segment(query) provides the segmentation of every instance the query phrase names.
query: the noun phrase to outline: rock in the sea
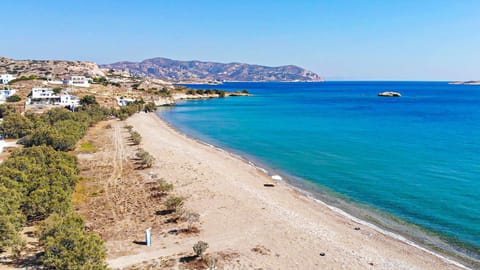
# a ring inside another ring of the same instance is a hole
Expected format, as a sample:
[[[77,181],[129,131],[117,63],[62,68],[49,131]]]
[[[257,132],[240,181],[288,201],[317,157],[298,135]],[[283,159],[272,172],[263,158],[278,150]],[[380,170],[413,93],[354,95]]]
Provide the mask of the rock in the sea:
[[[387,91],[385,92],[379,93],[378,96],[389,97],[401,97],[401,94],[399,92]]]

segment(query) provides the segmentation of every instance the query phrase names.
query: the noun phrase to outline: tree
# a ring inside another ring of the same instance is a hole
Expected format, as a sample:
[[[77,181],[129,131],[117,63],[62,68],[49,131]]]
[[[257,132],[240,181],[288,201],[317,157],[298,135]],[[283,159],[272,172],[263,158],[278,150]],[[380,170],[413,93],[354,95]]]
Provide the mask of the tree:
[[[19,96],[15,94],[16,95],[12,95],[6,98],[6,101],[9,102],[14,103],[12,102],[17,102],[21,100],[20,96]]]
[[[93,105],[98,104],[96,100],[96,97],[93,95],[87,95],[83,97],[80,100],[80,104],[83,105]]]
[[[15,112],[15,108],[10,105],[6,104],[1,104],[0,107],[0,118],[2,118],[8,114],[10,113],[14,113]]]
[[[0,130],[5,138],[20,138],[25,136],[29,134],[33,128],[33,123],[28,119],[24,117],[18,113],[9,113],[8,115],[4,116],[4,120],[0,126]]]
[[[0,184],[0,198],[2,198],[0,201],[0,250],[4,250],[8,247],[14,247],[22,244],[22,241],[19,235],[19,231],[20,231],[25,221],[25,216],[21,213],[20,209],[21,199],[22,199],[21,194],[14,190],[8,188],[1,183]]]
[[[74,213],[71,213],[65,216],[62,216],[54,214],[44,221],[39,230],[39,238],[41,242],[45,247],[45,251],[42,260],[44,266],[48,269],[108,269],[105,261],[106,257],[106,252],[103,242],[99,236],[93,233],[85,231],[85,225],[83,219]]]

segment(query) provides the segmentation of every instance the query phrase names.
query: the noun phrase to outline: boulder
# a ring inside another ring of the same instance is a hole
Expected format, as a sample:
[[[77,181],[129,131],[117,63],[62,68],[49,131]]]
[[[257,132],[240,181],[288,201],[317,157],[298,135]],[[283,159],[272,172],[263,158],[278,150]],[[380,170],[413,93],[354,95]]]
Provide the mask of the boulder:
[[[382,92],[378,94],[378,96],[389,97],[401,97],[401,94],[399,92],[387,91],[386,92]]]

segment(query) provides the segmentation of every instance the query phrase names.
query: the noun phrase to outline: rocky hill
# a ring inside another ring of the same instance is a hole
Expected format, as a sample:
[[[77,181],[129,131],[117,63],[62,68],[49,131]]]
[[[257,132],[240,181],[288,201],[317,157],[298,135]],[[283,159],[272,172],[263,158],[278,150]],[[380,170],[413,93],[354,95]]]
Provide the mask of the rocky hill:
[[[276,67],[271,67],[238,63],[224,63],[193,61],[178,61],[165,58],[153,58],[138,62],[119,62],[100,66],[106,68],[126,71],[135,76],[155,78],[170,81],[272,81],[324,81],[321,77],[313,72],[309,71],[297,66],[291,65]]]
[[[11,74],[17,77],[24,76],[34,75],[38,77],[43,77],[62,78],[69,75],[84,75],[89,77],[106,76],[95,62],[72,61],[58,60],[16,60],[4,57],[0,57],[0,74],[7,73]]]

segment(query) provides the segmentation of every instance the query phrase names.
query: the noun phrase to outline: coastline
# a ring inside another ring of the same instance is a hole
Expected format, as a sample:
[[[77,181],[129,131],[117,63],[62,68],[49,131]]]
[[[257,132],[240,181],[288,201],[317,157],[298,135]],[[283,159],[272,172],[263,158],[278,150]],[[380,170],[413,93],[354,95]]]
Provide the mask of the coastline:
[[[283,180],[271,180],[277,183],[281,183],[302,194],[315,202],[323,205],[327,207],[332,211],[336,212],[358,223],[371,228],[384,234],[438,257],[446,261],[464,269],[469,269],[468,266],[446,256],[440,252],[434,251],[426,247],[423,242],[421,245],[418,241],[409,239],[406,235],[370,221],[365,220],[363,216],[353,214],[339,206],[324,200],[326,196],[331,200],[341,201],[342,204],[348,204],[352,211],[359,210],[366,212],[368,214],[373,214],[373,219],[378,220],[382,220],[389,217],[382,216],[383,213],[372,213],[372,209],[364,209],[365,206],[344,202],[341,198],[331,197],[335,195],[321,195],[316,191],[310,190],[301,183],[291,179],[298,177],[293,177],[282,171],[274,170],[256,160],[244,156],[229,149],[225,149],[196,138],[189,135],[179,129],[173,124],[164,119],[157,114],[158,119],[180,136],[183,136],[198,143],[215,149],[254,167],[270,179],[273,176],[280,175]],[[432,237],[426,233],[420,237]],[[296,179],[306,183],[307,181],[303,179]]]
[[[338,208],[317,199],[311,194],[291,185],[284,181],[276,182],[276,186],[272,189],[265,189],[262,184],[273,181],[269,176],[252,162],[238,155],[190,137],[156,115],[139,114],[128,120],[145,138],[145,141],[160,139],[159,134],[152,138],[147,135],[156,129],[163,135],[168,135],[168,140],[173,140],[180,149],[174,148],[176,152],[194,151],[202,157],[207,159],[224,160],[224,164],[218,164],[222,168],[230,166],[232,170],[231,174],[247,174],[249,183],[233,182],[238,180],[231,178],[224,190],[220,187],[215,186],[214,190],[227,192],[230,184],[243,186],[245,193],[232,194],[234,200],[252,195],[263,204],[275,210],[281,210],[291,218],[286,220],[277,215],[262,213],[268,221],[282,225],[274,231],[267,223],[246,226],[236,225],[229,229],[238,232],[239,236],[247,237],[251,230],[258,231],[257,239],[266,237],[262,243],[268,248],[274,250],[282,249],[278,242],[270,240],[270,233],[279,236],[284,235],[294,239],[302,239],[307,242],[290,241],[291,246],[288,250],[298,250],[289,255],[295,266],[300,264],[307,268],[321,266],[338,268],[341,264],[342,266],[358,264],[358,268],[367,268],[374,264],[384,269],[420,268],[425,269],[438,269],[439,264],[448,269],[468,269],[466,266],[420,246],[410,240],[355,217]],[[317,247],[325,245],[324,241],[330,243],[320,249],[337,251],[340,255],[335,255],[328,252],[329,256],[333,257],[333,261],[318,256]],[[268,265],[278,268],[289,262],[281,262],[272,258],[268,260],[260,260],[252,260],[259,263],[263,266]],[[206,223],[212,222],[209,217],[200,211],[202,217],[205,233],[200,233],[212,237],[211,232]],[[252,211],[240,211],[244,209],[224,213],[238,215],[243,223],[248,222],[248,217],[243,216]],[[110,261],[115,266],[122,266],[126,258],[121,257]],[[226,172],[203,170],[201,175],[222,174]],[[139,254],[130,256],[140,256],[144,259],[155,258],[155,253],[147,253],[151,255]],[[256,208],[255,203],[244,201],[248,206]],[[250,255],[240,253],[242,258],[250,259]],[[275,193],[276,198],[267,199],[270,193]],[[354,226],[362,226],[361,231],[354,230]],[[240,244],[228,248],[242,249]],[[187,199],[187,204],[198,204]],[[208,241],[213,249],[215,242]],[[311,222],[299,222],[296,220],[307,220]],[[195,172],[203,168],[194,167]],[[340,236],[338,240],[330,234]],[[156,157],[161,161],[166,158]],[[207,188],[204,183],[200,188]],[[165,144],[166,137],[161,141]],[[302,213],[308,209],[308,214]],[[216,216],[217,220],[223,216]]]

